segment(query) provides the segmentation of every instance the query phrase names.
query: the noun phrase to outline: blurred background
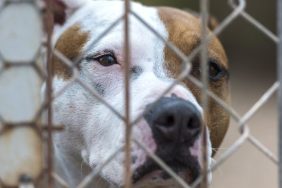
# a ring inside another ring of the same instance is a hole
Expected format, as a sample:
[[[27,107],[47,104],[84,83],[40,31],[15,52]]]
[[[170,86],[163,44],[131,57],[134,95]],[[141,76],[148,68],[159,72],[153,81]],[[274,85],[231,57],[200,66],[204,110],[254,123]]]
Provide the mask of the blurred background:
[[[260,97],[276,80],[276,47],[275,43],[244,19],[239,17],[229,26],[224,31],[219,37],[224,46],[229,57],[232,101],[232,105],[239,114],[244,115],[254,104]],[[236,153],[213,173],[213,177],[212,188],[246,188],[253,188],[277,187],[277,172],[278,168],[252,145],[247,141]],[[254,136],[277,155],[277,105],[276,96],[273,96],[271,100],[253,117],[249,123],[252,135]],[[275,33],[276,29],[276,0],[271,0],[265,1],[247,0],[247,6],[246,11],[269,29]],[[168,0],[139,0],[148,5],[172,6],[184,9],[188,8],[199,12],[199,1]],[[227,0],[211,0],[210,5],[210,13],[214,16],[221,22],[228,15],[232,12]],[[228,132],[216,158],[217,158],[235,141],[239,138],[238,129],[238,124],[232,121]]]

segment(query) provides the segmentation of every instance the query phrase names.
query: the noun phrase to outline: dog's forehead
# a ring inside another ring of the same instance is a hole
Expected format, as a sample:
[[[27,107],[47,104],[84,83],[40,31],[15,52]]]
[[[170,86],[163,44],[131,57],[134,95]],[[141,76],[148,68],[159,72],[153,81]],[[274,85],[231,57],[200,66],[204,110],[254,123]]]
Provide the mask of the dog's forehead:
[[[122,56],[124,43],[124,21],[122,20],[117,24],[106,34],[101,37],[98,43],[91,45],[97,38],[101,36],[101,34],[121,17],[124,15],[124,4],[122,1],[100,2],[98,1],[93,3],[93,9],[101,6],[101,10],[99,10],[94,13],[81,23],[84,29],[91,33],[89,41],[86,45],[86,49],[91,44],[90,51],[93,52],[99,51],[105,49],[113,49]],[[139,20],[131,14],[130,19],[130,36],[132,56],[135,60],[149,59],[150,60],[154,59],[154,61],[161,59],[159,56],[163,54],[161,48],[163,48],[163,42],[147,27]],[[147,7],[140,4],[134,2],[131,7],[133,11],[143,19],[146,23],[152,27],[165,39],[167,39],[168,35],[165,27],[159,16],[158,11],[156,8]],[[92,20],[96,20],[94,24]],[[113,6],[112,3],[116,3]],[[90,19],[88,18],[93,17]]]

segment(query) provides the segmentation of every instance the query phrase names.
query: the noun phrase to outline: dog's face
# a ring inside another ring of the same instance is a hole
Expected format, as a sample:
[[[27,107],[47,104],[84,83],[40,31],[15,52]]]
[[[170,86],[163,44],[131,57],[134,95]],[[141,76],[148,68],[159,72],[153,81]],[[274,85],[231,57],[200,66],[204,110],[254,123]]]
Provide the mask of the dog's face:
[[[181,59],[166,46],[162,41],[137,19],[131,16],[130,21],[131,69],[130,73],[131,107],[131,121],[141,115],[141,120],[133,126],[132,137],[146,146],[149,150],[157,155],[189,183],[199,176],[201,165],[201,155],[200,132],[202,125],[207,125],[209,146],[208,158],[212,158],[212,147],[218,147],[226,131],[228,123],[228,115],[211,99],[207,111],[203,112],[200,102],[201,92],[188,78],[176,86],[156,103],[161,94],[169,87],[183,68]],[[75,0],[65,5],[70,7],[66,20],[61,26],[57,26],[54,37],[54,46],[72,61],[81,56],[82,60],[77,65],[79,78],[90,88],[94,90],[117,111],[123,115],[125,114],[124,67],[125,60],[124,49],[124,26],[122,21],[93,45],[92,44],[100,35],[124,13],[123,8],[125,4],[121,1],[84,1],[79,5]],[[55,137],[56,154],[63,160],[67,173],[74,185],[82,179],[77,177],[71,177],[72,171],[81,171],[79,164],[77,169],[69,161],[83,161],[89,169],[93,170],[125,144],[125,127],[124,122],[80,84],[76,82],[70,85],[54,102],[54,117],[56,123],[65,125],[66,129]],[[188,56],[200,43],[200,20],[186,12],[169,8],[151,8],[132,2],[132,10],[138,14],[164,38],[171,42]],[[175,186],[157,164],[152,161],[140,147],[133,143],[131,151],[132,159],[131,164],[136,187],[143,187],[150,182],[149,187],[159,186],[166,187]],[[228,86],[227,61],[224,50],[217,39],[213,38],[209,45],[209,56],[210,90],[224,100],[228,101]],[[99,174],[100,178],[112,185],[123,186],[124,154],[123,150]],[[71,79],[74,74],[71,68],[61,62],[57,57],[53,59],[54,72],[53,84],[55,93],[60,91]],[[200,79],[200,61],[196,57],[192,66],[192,76]]]

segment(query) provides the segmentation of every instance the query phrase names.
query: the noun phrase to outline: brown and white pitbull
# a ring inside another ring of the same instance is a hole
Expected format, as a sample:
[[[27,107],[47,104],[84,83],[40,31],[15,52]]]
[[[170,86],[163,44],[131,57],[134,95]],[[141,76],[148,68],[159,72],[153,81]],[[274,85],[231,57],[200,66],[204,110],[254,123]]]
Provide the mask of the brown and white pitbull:
[[[229,121],[228,114],[214,101],[210,100],[207,111],[203,112],[200,100],[202,91],[188,79],[177,85],[164,97],[158,103],[154,102],[174,80],[182,69],[181,59],[144,25],[134,17],[130,15],[131,75],[131,118],[134,119],[143,113],[143,119],[133,127],[133,137],[141,142],[152,152],[156,154],[189,184],[199,176],[201,168],[201,155],[200,132],[203,121],[207,125],[209,142],[208,162],[210,166],[212,156],[212,149],[219,147],[226,132]],[[124,115],[124,65],[125,61],[124,48],[124,25],[122,21],[107,34],[100,39],[98,43],[92,44],[101,33],[124,14],[124,2],[119,0],[62,0],[59,5],[65,9],[65,13],[58,16],[60,23],[56,26],[53,41],[54,47],[72,61],[81,55],[82,59],[78,64],[79,78],[92,88],[119,112]],[[112,113],[109,109],[93,96],[78,83],[72,83],[63,94],[54,101],[54,123],[65,125],[65,131],[56,135],[54,141],[56,160],[58,164],[58,173],[65,178],[72,188],[78,185],[84,177],[105,161],[112,154],[119,148],[125,144],[125,129],[124,122]],[[200,43],[200,19],[186,12],[172,8],[162,7],[149,7],[133,2],[130,8],[156,30],[162,37],[171,42],[188,56]],[[177,183],[173,182],[146,154],[141,148],[134,144],[131,148],[133,180],[135,187],[163,187],[177,187]],[[215,36],[208,45],[209,61],[209,89],[225,101],[228,102],[228,70],[227,60],[223,47]],[[120,152],[101,172],[98,177],[94,179],[90,187],[102,188],[107,187],[123,187],[124,152]],[[70,80],[73,75],[73,70],[55,57],[53,61],[54,70],[53,85],[55,93],[60,91]],[[191,75],[200,80],[201,74],[199,57],[193,60]]]

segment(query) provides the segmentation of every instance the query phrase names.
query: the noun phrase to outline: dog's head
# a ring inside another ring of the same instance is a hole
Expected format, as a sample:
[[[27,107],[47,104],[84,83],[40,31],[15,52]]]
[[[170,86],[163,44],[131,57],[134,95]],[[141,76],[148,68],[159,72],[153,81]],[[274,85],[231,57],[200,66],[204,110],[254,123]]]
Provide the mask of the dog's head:
[[[201,167],[201,152],[200,135],[202,124],[207,125],[209,145],[208,158],[212,158],[212,148],[217,148],[223,139],[228,123],[228,114],[210,98],[208,109],[204,112],[201,106],[201,90],[187,78],[181,83],[175,86],[163,97],[159,101],[155,102],[160,96],[174,81],[183,68],[182,60],[171,50],[147,27],[134,17],[130,15],[130,25],[131,67],[130,72],[131,108],[131,121],[141,115],[141,120],[133,126],[132,136],[147,147],[152,152],[156,154],[177,173],[190,183],[199,175]],[[124,2],[119,0],[111,1],[104,0],[96,1],[86,0],[82,1],[74,0],[64,0],[59,7],[65,9],[65,14],[60,14],[60,23],[56,27],[54,35],[54,47],[72,61],[79,57],[83,57],[75,66],[78,71],[77,77],[89,88],[95,91],[117,111],[123,115],[125,114],[124,69],[125,60],[124,47],[124,26],[123,21],[118,23],[109,31],[105,32],[114,22],[124,14]],[[55,139],[56,151],[66,164],[67,172],[71,177],[72,171],[80,171],[80,164],[76,170],[67,160],[84,162],[89,169],[94,169],[101,164],[119,148],[125,144],[125,127],[124,122],[82,85],[74,81],[54,102],[54,116],[56,124],[64,124],[66,128],[64,132],[57,135]],[[186,12],[171,8],[146,7],[138,3],[132,3],[131,9],[141,17],[164,38],[172,43],[188,56],[200,43],[200,19]],[[226,102],[228,99],[228,86],[227,59],[223,48],[217,38],[213,37],[208,46],[209,60],[209,89]],[[143,182],[170,187],[171,181],[155,162],[148,157],[142,149],[133,143],[131,151],[132,161],[133,181],[142,188]],[[124,152],[120,152],[100,173],[100,178],[111,184],[119,186],[123,185]],[[60,91],[71,79],[74,74],[71,68],[56,57],[53,61],[54,73],[53,83],[55,92]],[[192,62],[191,76],[200,79],[201,75],[199,58],[195,58]]]

